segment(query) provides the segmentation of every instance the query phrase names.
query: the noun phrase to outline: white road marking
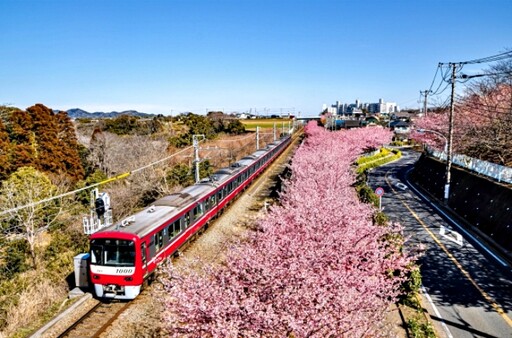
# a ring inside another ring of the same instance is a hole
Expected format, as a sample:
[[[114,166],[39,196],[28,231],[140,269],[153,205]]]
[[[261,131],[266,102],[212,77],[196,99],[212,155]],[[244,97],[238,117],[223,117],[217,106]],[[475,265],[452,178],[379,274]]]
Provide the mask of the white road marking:
[[[447,228],[443,226],[441,226],[440,229],[439,234],[445,238],[446,238],[452,241],[461,246],[463,245],[463,239],[462,235],[457,232]]]
[[[423,294],[424,294],[434,311],[434,312],[436,315],[440,320],[442,326],[446,333],[448,338],[453,338],[453,336],[444,321],[444,320],[441,315],[437,308],[434,304],[430,296],[423,285],[421,285],[421,289]]]
[[[507,267],[510,265],[504,261],[491,251],[473,236],[454,220],[450,217],[443,211],[433,203],[423,194],[419,191],[406,179],[408,184],[415,192],[421,196],[434,208],[440,213],[444,215],[448,219],[458,228],[458,230],[463,232],[465,236],[470,238],[481,248],[494,258],[498,262],[505,267]],[[412,168],[408,170],[407,175],[412,169]]]

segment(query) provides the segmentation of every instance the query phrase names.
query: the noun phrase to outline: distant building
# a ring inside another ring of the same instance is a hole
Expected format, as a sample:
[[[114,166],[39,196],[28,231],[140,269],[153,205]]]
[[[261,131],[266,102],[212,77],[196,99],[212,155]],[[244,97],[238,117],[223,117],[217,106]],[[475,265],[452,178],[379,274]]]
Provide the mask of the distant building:
[[[371,114],[390,115],[401,111],[399,107],[395,102],[386,102],[380,98],[378,103],[362,103],[358,98],[354,103],[349,104],[338,101],[334,104],[329,106],[326,104],[323,105],[322,110],[332,114],[332,115],[347,116],[352,116],[358,114],[362,111],[366,111]]]

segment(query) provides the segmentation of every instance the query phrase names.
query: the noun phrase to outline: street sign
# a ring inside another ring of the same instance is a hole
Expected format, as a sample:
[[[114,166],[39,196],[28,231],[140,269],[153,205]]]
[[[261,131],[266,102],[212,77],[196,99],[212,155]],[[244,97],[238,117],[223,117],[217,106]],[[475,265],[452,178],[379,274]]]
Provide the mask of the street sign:
[[[377,196],[382,197],[384,194],[384,189],[382,187],[378,187],[377,189],[376,187],[375,193]]]

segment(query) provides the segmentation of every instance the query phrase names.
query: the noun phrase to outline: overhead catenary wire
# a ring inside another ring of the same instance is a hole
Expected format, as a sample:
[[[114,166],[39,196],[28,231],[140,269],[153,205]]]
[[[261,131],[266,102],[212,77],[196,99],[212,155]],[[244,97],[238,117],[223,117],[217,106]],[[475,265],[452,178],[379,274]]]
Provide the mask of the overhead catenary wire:
[[[0,216],[13,213],[26,208],[32,207],[58,199],[73,195],[83,191],[91,189],[118,180],[123,179],[133,174],[141,171],[148,168],[160,163],[164,162],[180,154],[189,150],[193,149],[193,146],[189,146],[171,155],[136,169],[114,176],[100,182],[89,185],[85,187],[54,196],[31,203],[13,208],[6,210],[0,211]],[[248,136],[234,140],[222,140],[225,141],[230,141],[234,142],[243,140],[255,136],[252,134],[248,135]],[[199,142],[203,142],[206,140],[202,140]]]
[[[11,213],[30,207],[49,202],[53,200],[73,195],[79,192],[86,190],[115,181],[121,179],[125,178],[129,176],[133,173],[140,171],[149,167],[167,160],[184,152],[193,148],[192,146],[185,148],[180,151],[169,156],[149,164],[143,167],[127,172],[117,175],[102,181],[94,184],[55,196],[31,203],[6,210],[0,212],[0,216]]]

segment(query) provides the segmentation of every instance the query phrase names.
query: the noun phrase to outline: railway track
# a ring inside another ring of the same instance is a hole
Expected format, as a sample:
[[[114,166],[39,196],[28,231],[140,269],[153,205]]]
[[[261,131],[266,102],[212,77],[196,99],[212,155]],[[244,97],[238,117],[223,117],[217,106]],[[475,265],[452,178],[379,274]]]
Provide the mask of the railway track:
[[[79,338],[83,337],[92,338],[99,337],[118,317],[122,313],[127,309],[130,304],[129,302],[113,301],[108,303],[100,302],[77,320],[62,333],[57,337],[61,338],[68,337]]]
[[[106,302],[100,302],[96,304],[89,310],[78,318],[67,324],[61,323],[66,326],[57,330],[63,333],[58,333],[50,329],[38,337],[71,337],[75,338],[86,337],[101,337],[105,333],[109,334],[107,331],[111,328],[116,326],[115,321],[129,306],[146,297],[148,292],[143,292],[136,300],[129,302],[116,301]],[[262,195],[259,197],[265,199],[275,187],[272,185],[268,187],[266,182],[269,176],[279,176],[283,169],[278,169],[278,167],[284,166],[287,161],[283,162],[282,158],[288,158],[295,147],[300,140],[301,133],[296,133],[292,139],[292,145],[287,148],[279,158],[270,165],[265,174],[258,177],[243,195]]]

